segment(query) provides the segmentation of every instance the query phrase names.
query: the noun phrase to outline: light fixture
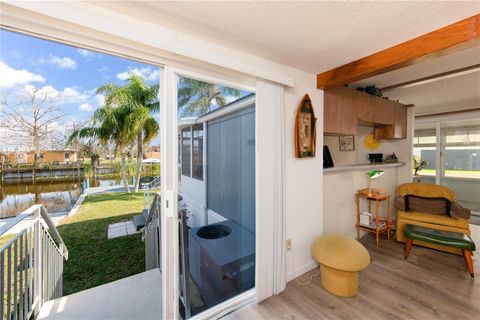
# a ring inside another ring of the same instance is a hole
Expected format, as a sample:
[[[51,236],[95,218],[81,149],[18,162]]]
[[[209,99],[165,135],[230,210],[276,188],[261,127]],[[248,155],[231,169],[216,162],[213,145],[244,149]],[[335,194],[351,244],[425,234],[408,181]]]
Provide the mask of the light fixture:
[[[371,170],[367,172],[366,173],[368,177],[368,196],[370,196],[372,195],[371,190],[371,180],[379,177],[384,174],[384,171],[382,170]]]

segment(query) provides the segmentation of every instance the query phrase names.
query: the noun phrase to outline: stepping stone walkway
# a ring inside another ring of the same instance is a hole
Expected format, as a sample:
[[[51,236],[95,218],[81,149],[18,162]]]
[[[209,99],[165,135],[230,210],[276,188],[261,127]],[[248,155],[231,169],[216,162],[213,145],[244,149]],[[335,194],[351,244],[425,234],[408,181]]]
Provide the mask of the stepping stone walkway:
[[[107,237],[108,239],[112,239],[129,235],[140,233],[140,231],[137,231],[133,222],[134,221],[127,221],[118,223],[108,225],[108,232]]]

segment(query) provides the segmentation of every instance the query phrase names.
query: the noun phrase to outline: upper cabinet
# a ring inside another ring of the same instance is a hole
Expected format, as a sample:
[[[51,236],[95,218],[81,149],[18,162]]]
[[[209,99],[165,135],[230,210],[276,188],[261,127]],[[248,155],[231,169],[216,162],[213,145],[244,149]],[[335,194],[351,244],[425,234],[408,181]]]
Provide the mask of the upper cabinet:
[[[354,100],[352,97],[351,92],[342,90],[344,87],[330,90],[326,90],[324,93],[324,133],[351,135],[357,135],[358,131],[358,121],[356,115],[351,112],[352,104]]]
[[[358,131],[358,122],[375,127],[375,135],[380,139],[401,139],[406,137],[406,130],[407,118],[405,105],[379,97],[374,96],[361,92],[357,90],[342,86],[324,91],[324,133],[328,134],[349,135],[356,135]]]
[[[399,103],[395,103],[394,108],[394,124],[390,126],[384,126],[376,127],[374,131],[374,136],[376,140],[387,139],[403,139],[407,137],[407,106],[403,105]]]

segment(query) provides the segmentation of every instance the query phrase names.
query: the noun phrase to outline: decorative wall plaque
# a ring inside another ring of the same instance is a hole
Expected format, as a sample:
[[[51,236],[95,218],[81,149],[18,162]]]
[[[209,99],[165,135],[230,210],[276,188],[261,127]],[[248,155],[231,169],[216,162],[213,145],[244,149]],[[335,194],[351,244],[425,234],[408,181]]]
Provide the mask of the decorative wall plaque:
[[[295,130],[294,134],[295,146],[295,154],[296,158],[315,157],[316,139],[316,120],[312,104],[308,94],[305,94],[300,103],[296,111],[295,118]]]

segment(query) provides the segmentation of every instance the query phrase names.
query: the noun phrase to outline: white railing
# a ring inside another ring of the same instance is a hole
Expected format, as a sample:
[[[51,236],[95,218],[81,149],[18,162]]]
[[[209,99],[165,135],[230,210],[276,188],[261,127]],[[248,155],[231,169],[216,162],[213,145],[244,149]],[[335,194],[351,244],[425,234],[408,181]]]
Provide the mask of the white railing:
[[[16,217],[0,228],[0,237],[9,239],[0,249],[0,320],[30,319],[32,315],[38,313],[43,303],[49,300],[61,297],[63,284],[63,260],[68,260],[68,251],[59,233],[44,207],[40,205],[34,205]],[[26,226],[18,233],[14,234],[10,240],[6,232],[21,222]]]
[[[159,188],[160,186],[160,177],[155,177],[153,180],[147,183],[142,183],[141,186],[142,190],[143,188],[144,198],[144,209],[147,209],[151,207],[153,199],[154,193],[154,189]]]
[[[143,229],[143,235],[145,246],[145,261],[146,271],[156,268],[160,268],[161,247],[160,244],[160,222],[161,212],[160,193],[157,192],[153,197],[153,200],[151,204],[148,217],[145,222],[145,225]]]

